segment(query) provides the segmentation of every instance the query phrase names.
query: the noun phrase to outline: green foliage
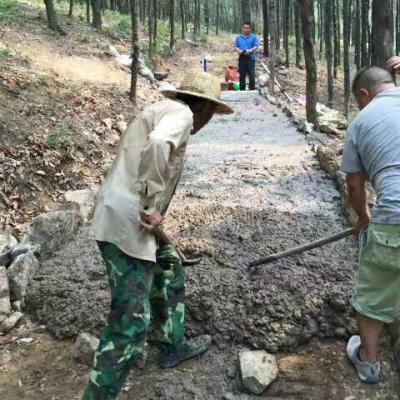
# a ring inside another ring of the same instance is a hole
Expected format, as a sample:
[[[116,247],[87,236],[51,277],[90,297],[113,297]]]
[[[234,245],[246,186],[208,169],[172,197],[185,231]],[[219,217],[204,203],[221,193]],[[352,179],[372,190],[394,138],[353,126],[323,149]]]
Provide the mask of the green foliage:
[[[12,21],[18,17],[19,5],[17,0],[1,0],[0,3],[0,22],[3,21]]]
[[[54,128],[54,133],[47,137],[46,143],[51,147],[55,149],[58,149],[69,143],[74,132],[68,124],[64,122],[59,122]]]
[[[10,51],[7,49],[0,49],[0,59],[6,57],[10,55]]]

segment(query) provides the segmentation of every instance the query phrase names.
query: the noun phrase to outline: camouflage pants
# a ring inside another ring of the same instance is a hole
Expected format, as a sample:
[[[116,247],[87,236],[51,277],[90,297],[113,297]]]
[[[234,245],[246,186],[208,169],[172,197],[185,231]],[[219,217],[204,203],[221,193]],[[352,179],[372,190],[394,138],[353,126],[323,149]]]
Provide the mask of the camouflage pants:
[[[82,400],[108,400],[115,399],[130,371],[135,364],[144,348],[151,319],[152,320],[157,339],[161,342],[173,348],[182,341],[184,334],[184,271],[179,257],[175,249],[171,246],[164,247],[157,252],[157,263],[137,259],[127,256],[114,245],[109,243],[99,242],[99,246],[106,265],[111,291],[112,304],[107,324],[101,332],[99,347],[96,352],[88,386]]]

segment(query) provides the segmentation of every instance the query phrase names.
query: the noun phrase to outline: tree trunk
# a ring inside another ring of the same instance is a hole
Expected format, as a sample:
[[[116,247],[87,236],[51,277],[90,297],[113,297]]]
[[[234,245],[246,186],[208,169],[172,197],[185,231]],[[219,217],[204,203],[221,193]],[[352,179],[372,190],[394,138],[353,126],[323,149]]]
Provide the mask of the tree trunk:
[[[332,108],[333,98],[333,53],[332,32],[333,22],[334,6],[333,1],[327,0],[325,4],[325,44],[326,52],[325,52],[327,67],[327,76],[328,98],[328,106]]]
[[[348,117],[349,111],[349,104],[351,92],[350,87],[350,59],[349,55],[350,39],[350,28],[351,0],[343,0],[343,39],[344,51],[343,55],[344,77],[344,95],[345,99],[344,106],[344,113],[346,117]]]
[[[218,37],[219,33],[220,17],[220,0],[216,0],[216,34]]]
[[[270,34],[270,39],[269,58],[270,56],[269,65],[270,69],[269,90],[271,94],[275,94],[275,88],[276,66],[276,33],[277,29],[276,22],[276,17],[275,0],[269,0]]]
[[[263,0],[263,35],[264,49],[263,53],[265,57],[269,57],[269,7],[268,0]]]
[[[148,48],[149,58],[153,60],[153,55],[154,43],[153,45],[154,35],[153,31],[154,25],[154,12],[153,5],[152,1],[148,1],[148,33],[149,43]]]
[[[363,67],[369,64],[369,52],[368,48],[369,34],[369,16],[370,4],[370,0],[361,0],[361,28],[362,26],[361,33],[361,66]]]
[[[372,64],[385,68],[388,59],[393,56],[393,15],[392,0],[373,0],[372,7],[372,47],[371,60]]]
[[[338,79],[337,78],[338,67],[340,66],[340,42],[339,15],[337,11],[338,9],[339,4],[339,0],[332,0],[333,6],[333,48],[334,46],[333,52],[334,78],[334,79]]]
[[[63,30],[59,24],[57,15],[54,6],[53,0],[44,0],[45,3],[48,22],[48,26],[50,29],[59,33],[62,35],[66,35],[66,32]]]
[[[249,0],[241,0],[242,18],[242,22],[251,22],[251,4]]]
[[[285,65],[288,69],[290,66],[290,55],[289,42],[289,38],[290,30],[289,32],[290,16],[290,0],[285,0],[284,19],[284,38],[285,58]]]
[[[209,0],[204,0],[204,16],[206,28],[206,32],[207,36],[209,34],[210,22],[210,15]]]
[[[175,43],[175,0],[170,0],[170,44],[170,48],[172,51]]]
[[[186,37],[186,30],[185,13],[184,0],[180,0],[180,7],[181,25],[181,37],[183,41]]]
[[[361,8],[360,0],[356,0],[355,3],[355,11],[354,32],[354,36],[355,58],[355,63],[358,70],[361,68],[361,28],[360,21],[361,23],[360,16],[360,6]]]
[[[320,43],[319,52],[319,59],[321,60],[323,55],[324,49],[324,43],[325,39],[324,32],[324,22],[323,24],[324,18],[324,0],[319,0],[319,34]]]
[[[159,4],[158,0],[148,0],[153,2],[153,41],[152,39],[153,45],[153,49],[152,53],[155,55],[156,54],[157,46],[158,25],[158,15],[159,17],[158,4]]]
[[[74,17],[73,16],[74,0],[69,0],[69,8],[68,17],[70,18]]]
[[[91,0],[92,9],[93,17],[92,26],[97,29],[101,29],[102,27],[102,20],[100,6],[100,0]]]
[[[395,22],[396,20],[396,54],[399,55],[400,51],[400,0],[397,0],[396,5],[396,17]]]
[[[279,53],[280,50],[281,43],[281,34],[280,30],[281,24],[281,13],[280,0],[270,0],[276,2],[276,16],[275,31],[276,45],[276,49]]]
[[[299,7],[296,3],[294,8],[295,16],[295,26],[296,46],[296,65],[298,68],[302,65],[301,64],[302,59],[301,54],[302,49],[301,44],[301,28],[300,13],[300,9]]]
[[[301,19],[303,38],[303,47],[307,74],[306,83],[306,95],[307,99],[306,108],[307,119],[309,122],[314,124],[314,129],[319,130],[318,117],[316,108],[317,102],[317,71],[314,52],[314,44],[312,38],[314,19],[314,11],[313,0],[299,0],[300,6]]]
[[[132,54],[131,75],[130,98],[132,102],[136,105],[137,99],[137,85],[138,71],[140,51],[139,43],[138,26],[139,25],[137,7],[137,0],[130,0],[131,23],[132,27]]]

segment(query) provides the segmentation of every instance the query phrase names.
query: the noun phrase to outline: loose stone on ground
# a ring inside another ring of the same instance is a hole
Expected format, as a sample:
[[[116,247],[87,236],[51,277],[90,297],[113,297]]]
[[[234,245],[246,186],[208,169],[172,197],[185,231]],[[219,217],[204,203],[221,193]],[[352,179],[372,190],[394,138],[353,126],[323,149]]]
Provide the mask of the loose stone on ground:
[[[264,351],[260,350],[258,351],[244,351],[239,354],[240,369],[242,381],[244,388],[254,394],[262,394],[266,389],[278,376],[278,368],[275,356],[267,353]]]

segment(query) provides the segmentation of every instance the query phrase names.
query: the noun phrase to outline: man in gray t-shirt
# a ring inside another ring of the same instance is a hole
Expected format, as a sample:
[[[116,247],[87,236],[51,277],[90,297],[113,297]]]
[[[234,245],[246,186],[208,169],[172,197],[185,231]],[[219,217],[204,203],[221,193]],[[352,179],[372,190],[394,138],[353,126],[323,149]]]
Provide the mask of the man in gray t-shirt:
[[[360,262],[352,304],[356,311],[359,336],[352,336],[347,346],[347,354],[356,369],[358,376],[363,382],[374,383],[379,382],[380,372],[380,364],[378,360],[379,338],[385,323],[390,325],[393,331],[397,323],[400,312],[400,90],[396,87],[390,72],[376,67],[369,67],[360,71],[354,79],[353,92],[361,111],[349,127],[343,155],[341,170],[347,174],[346,180],[350,204],[359,217],[355,227],[356,232],[364,231],[360,234],[361,246]],[[377,194],[377,202],[370,214],[365,183],[369,179]],[[368,231],[362,230],[368,226]]]

